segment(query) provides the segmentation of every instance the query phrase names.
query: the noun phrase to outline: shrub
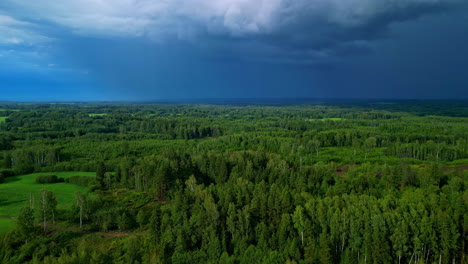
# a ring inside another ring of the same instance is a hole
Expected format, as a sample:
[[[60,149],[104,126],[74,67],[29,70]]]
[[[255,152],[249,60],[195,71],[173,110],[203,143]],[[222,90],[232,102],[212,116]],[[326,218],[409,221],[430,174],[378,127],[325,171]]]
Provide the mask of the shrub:
[[[16,175],[13,170],[9,169],[2,169],[4,170],[0,170],[0,176],[3,176],[4,178],[11,177]]]
[[[61,178],[59,179],[56,175],[41,175],[36,177],[36,183],[39,184],[48,184],[62,182],[59,180],[61,179],[63,183],[63,178]]]
[[[84,187],[88,187],[90,182],[93,178],[88,176],[73,176],[66,179],[65,178],[65,182],[73,184]]]

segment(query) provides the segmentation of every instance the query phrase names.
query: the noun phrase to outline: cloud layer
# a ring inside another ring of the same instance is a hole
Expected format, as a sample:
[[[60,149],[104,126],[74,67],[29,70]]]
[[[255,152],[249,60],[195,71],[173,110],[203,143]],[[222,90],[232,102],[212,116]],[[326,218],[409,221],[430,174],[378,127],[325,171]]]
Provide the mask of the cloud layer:
[[[50,41],[52,39],[37,32],[38,27],[34,24],[18,20],[10,16],[0,14],[0,45],[39,45]]]
[[[326,45],[336,39],[342,41],[371,38],[390,23],[417,17],[422,14],[442,10],[462,1],[460,0],[294,0],[135,0],[83,0],[67,1],[45,0],[6,0],[6,5],[15,10],[18,15],[28,19],[40,19],[59,24],[79,35],[133,37],[148,37],[154,40],[161,40],[167,38],[192,39],[201,36],[240,38],[256,37],[281,38],[285,41],[302,45]]]
[[[134,92],[137,99],[152,94],[173,97],[184,95],[188,97],[285,95],[292,96],[295,92],[311,96],[339,95],[368,96],[373,90],[376,97],[380,94],[392,95],[399,86],[401,95],[418,87],[438,89],[437,85],[449,83],[451,89],[465,89],[467,81],[465,76],[467,47],[466,30],[468,3],[464,0],[76,0],[70,1],[48,0],[0,0],[0,74],[0,85],[7,76],[18,74],[10,83],[26,86],[34,85],[34,81],[23,83],[32,72],[44,79],[68,79],[72,84],[81,79],[96,81],[96,86],[116,94],[121,92],[124,98]],[[373,88],[386,86],[387,94]],[[423,94],[421,89],[412,96]],[[326,93],[334,87],[336,92]],[[324,88],[322,95],[317,87]]]

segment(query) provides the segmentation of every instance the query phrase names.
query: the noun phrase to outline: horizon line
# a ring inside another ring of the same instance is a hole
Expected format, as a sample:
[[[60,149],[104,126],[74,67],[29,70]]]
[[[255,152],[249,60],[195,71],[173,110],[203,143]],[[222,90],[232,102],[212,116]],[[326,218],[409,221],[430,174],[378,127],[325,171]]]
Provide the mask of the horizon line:
[[[11,103],[90,103],[140,103],[144,104],[159,103],[165,104],[170,103],[194,103],[198,104],[205,103],[226,103],[265,102],[272,102],[276,103],[287,102],[333,102],[337,101],[344,102],[352,102],[363,101],[367,102],[390,101],[468,101],[468,98],[337,98],[322,98],[304,97],[300,98],[296,97],[288,97],[284,98],[272,97],[267,97],[223,98],[191,98],[169,99],[139,100],[114,100],[90,99],[70,100],[66,99],[60,100],[56,100],[52,99],[48,100],[0,100],[0,104]]]

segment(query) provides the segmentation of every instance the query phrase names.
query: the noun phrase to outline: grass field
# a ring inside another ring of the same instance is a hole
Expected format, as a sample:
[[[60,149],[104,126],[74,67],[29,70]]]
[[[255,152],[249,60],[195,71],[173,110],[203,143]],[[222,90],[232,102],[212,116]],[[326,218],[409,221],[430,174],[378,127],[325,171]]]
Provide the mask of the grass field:
[[[6,122],[4,121],[9,117],[0,117],[0,123],[2,122]]]
[[[87,115],[91,116],[89,117],[94,117],[105,116],[108,114],[104,113],[92,113]]]
[[[0,218],[0,234],[3,233],[7,232],[11,230],[15,227],[15,222],[11,220],[3,218]]]
[[[306,119],[306,121],[314,121],[319,120],[324,121],[328,120],[335,121],[340,121],[344,119],[342,118],[323,118],[321,119]]]
[[[322,118],[321,120],[323,121],[327,120],[336,121],[340,121],[344,119],[342,118]]]
[[[71,184],[64,183],[48,184],[36,184],[35,181],[36,176],[47,174],[65,178],[77,175],[86,176],[94,176],[96,173],[88,172],[55,172],[51,173],[38,173],[12,177],[6,178],[4,183],[0,185],[0,233],[1,233],[11,230],[16,223],[8,217],[17,217],[21,208],[24,206],[29,199],[31,192],[35,197],[36,202],[40,191],[43,187],[52,192],[56,195],[58,203],[58,208],[61,209],[71,206],[76,191],[86,191],[86,188]]]

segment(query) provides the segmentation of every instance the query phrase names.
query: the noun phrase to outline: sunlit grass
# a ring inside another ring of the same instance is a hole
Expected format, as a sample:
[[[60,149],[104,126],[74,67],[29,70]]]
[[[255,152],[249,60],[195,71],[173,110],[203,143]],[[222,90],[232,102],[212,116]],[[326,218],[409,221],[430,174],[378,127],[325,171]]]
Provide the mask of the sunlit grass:
[[[7,232],[11,230],[15,227],[15,221],[13,221],[9,219],[1,218],[0,216],[0,234],[3,233]]]
[[[11,230],[15,222],[4,217],[17,217],[21,209],[29,201],[31,193],[33,196],[35,201],[38,202],[39,192],[44,188],[54,193],[57,199],[59,209],[69,208],[72,204],[74,199],[74,195],[76,191],[87,191],[87,188],[67,183],[43,184],[36,184],[35,181],[37,175],[56,175],[59,177],[66,178],[77,175],[84,176],[94,176],[96,173],[88,172],[54,172],[50,173],[37,173],[25,175],[6,178],[4,183],[0,185],[0,233]]]
[[[329,120],[334,121],[340,121],[344,119],[342,118],[323,118],[321,119],[306,119],[306,121],[318,121],[316,120],[325,121]]]

